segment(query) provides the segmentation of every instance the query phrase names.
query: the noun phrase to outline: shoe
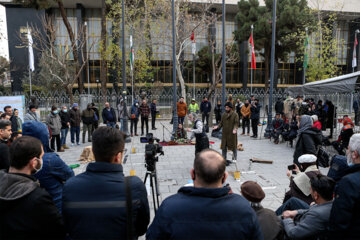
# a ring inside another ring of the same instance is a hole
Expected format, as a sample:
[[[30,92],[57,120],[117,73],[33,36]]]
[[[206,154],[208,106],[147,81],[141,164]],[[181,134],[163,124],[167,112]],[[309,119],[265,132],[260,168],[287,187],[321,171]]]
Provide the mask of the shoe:
[[[233,161],[227,160],[226,161],[226,166],[230,166],[230,165],[232,162]]]
[[[73,143],[71,143],[72,148],[74,146],[76,145]]]
[[[64,149],[69,149],[69,148],[65,143],[63,146]]]
[[[145,135],[143,134],[142,132],[141,136]]]
[[[133,137],[133,133],[131,133],[131,137]]]
[[[63,148],[61,148],[61,149],[56,152],[65,152]]]
[[[248,133],[247,136],[250,136],[250,133]]]
[[[135,136],[140,136],[137,134],[135,134]]]
[[[80,145],[79,141],[77,144],[78,145]]]
[[[88,140],[88,142],[92,142],[92,140]]]
[[[245,133],[240,134],[243,135],[245,135]]]
[[[152,130],[156,130],[158,128],[152,128]]]

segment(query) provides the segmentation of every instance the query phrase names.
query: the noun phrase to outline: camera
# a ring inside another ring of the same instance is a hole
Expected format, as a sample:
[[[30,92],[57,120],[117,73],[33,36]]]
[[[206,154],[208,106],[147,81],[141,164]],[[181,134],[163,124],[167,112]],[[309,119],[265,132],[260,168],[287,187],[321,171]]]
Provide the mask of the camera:
[[[155,165],[158,160],[158,156],[156,156],[157,154],[161,155],[165,155],[164,154],[162,147],[158,143],[161,140],[159,139],[154,137],[152,133],[149,133],[145,136],[147,137],[141,137],[140,140],[141,143],[149,143],[145,145],[145,165],[148,171],[155,171],[156,166]],[[156,141],[157,143],[153,143]]]

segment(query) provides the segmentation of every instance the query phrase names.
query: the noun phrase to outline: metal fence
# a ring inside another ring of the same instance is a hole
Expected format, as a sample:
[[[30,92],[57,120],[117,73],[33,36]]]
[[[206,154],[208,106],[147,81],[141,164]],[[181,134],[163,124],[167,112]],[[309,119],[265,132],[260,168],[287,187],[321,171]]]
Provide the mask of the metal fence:
[[[143,96],[150,100],[155,98],[162,118],[170,118],[172,113],[172,109],[173,93],[172,88],[164,88],[149,89],[145,89],[134,96],[135,99],[140,100]],[[115,109],[121,96],[113,90],[107,90],[105,96],[95,89],[91,89],[90,96],[86,93],[81,94],[77,91],[74,92],[73,97],[73,102],[79,103],[81,109],[84,109],[89,102],[93,102],[101,110],[105,102],[109,102]],[[38,102],[42,119],[44,119],[49,112],[53,104],[59,107],[65,105],[69,107],[71,104],[68,94],[62,90],[57,91],[49,92],[33,92],[33,97],[35,97]],[[356,93],[315,95],[305,95],[306,98],[314,98],[315,101],[322,100],[330,100],[337,108],[338,113],[346,114],[350,114],[352,110],[352,105],[353,99],[359,99],[360,95],[360,91]],[[248,99],[251,95],[255,96],[263,107],[263,112],[268,104],[269,98],[268,92],[263,89],[254,89],[252,93],[250,93],[250,89],[242,89],[228,88],[226,91],[226,95],[232,94],[234,100],[238,98],[242,100]],[[195,95],[195,99],[199,104],[204,97],[208,95],[208,89],[204,88],[198,88],[193,93],[193,89],[189,89],[186,96],[186,101],[190,102]],[[30,97],[28,93],[18,93],[14,94],[10,92],[0,92],[0,96],[25,95],[25,105],[28,106],[30,101]],[[278,98],[283,98],[287,97],[285,91],[281,89],[275,89],[273,93],[273,103],[275,103]],[[132,106],[132,95],[127,95],[126,100],[127,106]],[[219,88],[215,93],[215,99],[221,100],[222,95]],[[179,88],[178,87],[177,97],[181,96]]]

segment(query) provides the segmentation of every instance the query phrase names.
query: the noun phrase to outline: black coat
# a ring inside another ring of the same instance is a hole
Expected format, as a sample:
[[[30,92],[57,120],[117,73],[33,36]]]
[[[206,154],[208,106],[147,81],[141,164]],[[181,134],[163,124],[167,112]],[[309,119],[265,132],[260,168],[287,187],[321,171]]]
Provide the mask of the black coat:
[[[6,173],[5,171],[0,171],[0,239],[47,239],[65,239],[65,231],[61,216],[54,204],[51,197],[44,189],[40,188],[34,177],[23,174]]]
[[[122,165],[103,162],[95,162],[88,165],[86,171],[68,180],[65,185],[63,191],[63,215],[67,230],[71,238],[76,239],[126,239],[126,212],[125,189],[123,169]],[[137,177],[131,177],[130,182],[130,187],[132,195],[133,209],[133,227],[134,235],[139,236],[143,235],[146,231],[150,219],[149,208],[146,189],[142,181]]]
[[[278,113],[283,114],[284,108],[284,102],[282,101],[277,101],[275,105],[275,112]]]
[[[251,109],[251,114],[250,119],[255,120],[261,119],[260,118],[260,110],[261,106],[262,105],[258,104],[255,106],[257,107],[251,106],[250,111]]]
[[[11,123],[11,126],[12,132],[18,132],[18,127],[19,129],[17,118],[14,114],[10,119]]]
[[[61,129],[64,129],[69,128],[68,123],[70,123],[70,115],[67,111],[66,113],[62,111],[60,111],[59,114],[61,121]]]
[[[0,140],[0,170],[3,169],[8,169],[10,165],[10,159],[9,148],[6,143],[5,141]]]
[[[273,239],[283,240],[283,228],[280,219],[279,219],[274,211],[266,208],[264,208],[261,206],[254,206],[252,203],[252,208],[255,210],[259,223],[262,232],[264,237],[264,240],[275,240]]]
[[[333,239],[360,239],[360,164],[355,164],[348,169],[346,174],[340,181],[337,186],[335,190],[335,197],[331,211],[330,217],[330,221],[329,226],[330,232],[329,236]]]
[[[328,107],[328,110],[326,114],[326,128],[332,128],[334,124],[334,119],[336,116],[335,110],[335,106],[332,104],[331,103]]]
[[[298,165],[299,165],[298,160],[299,157],[304,154],[312,154],[317,155],[318,146],[322,144],[322,138],[321,131],[318,129],[313,127],[303,132],[299,135],[296,143],[295,150],[293,156],[293,162]]]

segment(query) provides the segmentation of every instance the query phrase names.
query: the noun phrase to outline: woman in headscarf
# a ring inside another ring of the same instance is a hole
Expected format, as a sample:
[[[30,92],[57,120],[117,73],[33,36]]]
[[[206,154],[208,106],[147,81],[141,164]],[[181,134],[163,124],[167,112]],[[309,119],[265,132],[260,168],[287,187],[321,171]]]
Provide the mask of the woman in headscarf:
[[[345,153],[349,143],[349,141],[354,132],[353,131],[354,124],[350,118],[346,116],[344,116],[342,123],[343,123],[343,127],[337,141],[332,142],[332,146],[338,151],[339,155],[345,155]]]
[[[306,115],[302,115],[300,119],[299,127],[295,149],[293,157],[293,162],[299,166],[298,158],[302,155],[305,154],[310,154],[317,155],[318,146],[322,144],[322,138],[321,131],[313,126],[313,121],[311,117],[311,116]]]

